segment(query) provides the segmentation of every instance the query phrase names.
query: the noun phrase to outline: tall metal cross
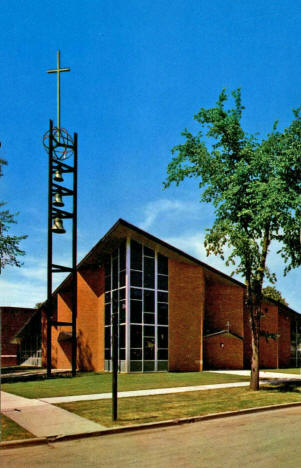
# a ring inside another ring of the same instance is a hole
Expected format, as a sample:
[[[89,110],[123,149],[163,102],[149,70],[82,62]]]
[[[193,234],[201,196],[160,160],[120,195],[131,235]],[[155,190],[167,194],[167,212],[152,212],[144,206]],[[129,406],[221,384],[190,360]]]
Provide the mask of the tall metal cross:
[[[62,72],[66,72],[70,71],[70,68],[60,68],[60,52],[58,49],[57,54],[57,67],[56,69],[48,70],[48,73],[57,73],[57,128],[60,129],[60,73]],[[58,138],[59,140],[59,135],[60,133],[58,131]]]

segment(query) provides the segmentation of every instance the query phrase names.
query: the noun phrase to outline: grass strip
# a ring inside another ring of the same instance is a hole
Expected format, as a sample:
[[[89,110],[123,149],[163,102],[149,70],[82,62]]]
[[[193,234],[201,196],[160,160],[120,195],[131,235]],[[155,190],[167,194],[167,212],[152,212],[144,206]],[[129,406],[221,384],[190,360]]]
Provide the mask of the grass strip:
[[[26,439],[31,438],[36,437],[29,432],[21,427],[13,421],[2,414],[0,415],[1,427],[1,442],[8,441]]]
[[[2,384],[2,390],[10,393],[29,398],[44,398],[58,396],[67,396],[82,395],[111,392],[112,388],[112,375],[108,373],[81,373],[76,377],[64,377],[48,379],[40,381],[19,382]],[[126,391],[159,388],[166,388],[186,386],[218,384],[245,381],[249,381],[249,377],[214,373],[208,372],[189,372],[185,373],[168,372],[164,373],[132,374],[120,374],[118,377],[118,387],[119,391]]]
[[[167,420],[228,411],[232,411],[249,408],[280,404],[284,403],[301,401],[301,387],[286,387],[279,386],[266,386],[257,392],[252,391],[247,388],[235,388],[176,394],[162,395],[119,399],[118,404],[118,421],[112,423],[112,413],[111,400],[87,401],[70,403],[58,404],[58,406],[100,424],[108,427],[130,425],[162,421]]]

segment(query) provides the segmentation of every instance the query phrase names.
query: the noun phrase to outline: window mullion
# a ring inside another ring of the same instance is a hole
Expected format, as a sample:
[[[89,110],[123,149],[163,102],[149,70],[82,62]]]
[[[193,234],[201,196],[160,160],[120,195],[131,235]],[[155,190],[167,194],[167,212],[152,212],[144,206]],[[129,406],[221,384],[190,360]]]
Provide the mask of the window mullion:
[[[130,245],[131,241],[130,237],[127,237],[126,242],[126,357],[126,372],[130,372],[130,349],[131,345],[130,338],[130,327],[131,320],[130,297],[130,265],[131,247]]]
[[[155,371],[159,370],[158,369],[158,303],[157,299],[158,279],[158,252],[156,248],[155,253],[155,357]]]

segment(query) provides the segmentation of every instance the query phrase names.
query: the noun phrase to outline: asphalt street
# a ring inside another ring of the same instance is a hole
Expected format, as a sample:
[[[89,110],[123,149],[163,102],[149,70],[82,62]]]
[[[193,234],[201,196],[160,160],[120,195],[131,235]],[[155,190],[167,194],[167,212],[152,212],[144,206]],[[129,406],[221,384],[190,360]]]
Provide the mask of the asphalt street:
[[[158,467],[183,467],[187,468],[194,467],[297,467],[301,466],[301,407],[244,415],[165,428],[111,435],[64,442],[51,443],[47,445],[1,450],[0,455],[0,466],[17,468],[54,467],[145,467],[149,468]]]

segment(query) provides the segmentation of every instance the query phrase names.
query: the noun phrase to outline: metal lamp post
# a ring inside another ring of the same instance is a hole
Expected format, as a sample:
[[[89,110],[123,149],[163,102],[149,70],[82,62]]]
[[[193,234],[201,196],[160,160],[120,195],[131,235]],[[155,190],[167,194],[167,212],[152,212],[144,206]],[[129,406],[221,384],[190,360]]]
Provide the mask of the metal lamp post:
[[[115,311],[113,304],[112,321],[112,417],[113,421],[116,421],[118,416],[118,402],[117,398],[118,394],[118,307],[115,307]]]

